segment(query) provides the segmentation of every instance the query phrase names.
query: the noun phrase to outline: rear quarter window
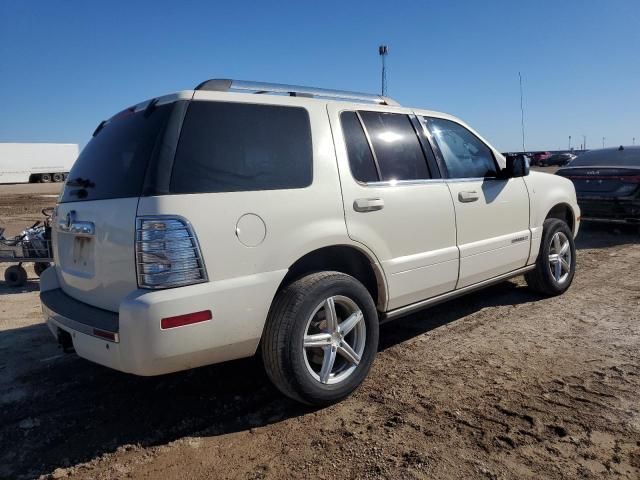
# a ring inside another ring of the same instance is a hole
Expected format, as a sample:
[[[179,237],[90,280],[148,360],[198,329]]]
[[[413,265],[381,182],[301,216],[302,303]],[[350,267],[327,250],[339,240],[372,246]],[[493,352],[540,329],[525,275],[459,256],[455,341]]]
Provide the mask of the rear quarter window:
[[[204,193],[302,188],[311,185],[313,174],[313,157],[311,131],[308,113],[304,108],[266,105],[220,102],[194,101],[189,106],[183,125],[174,163],[170,185],[170,193]]]

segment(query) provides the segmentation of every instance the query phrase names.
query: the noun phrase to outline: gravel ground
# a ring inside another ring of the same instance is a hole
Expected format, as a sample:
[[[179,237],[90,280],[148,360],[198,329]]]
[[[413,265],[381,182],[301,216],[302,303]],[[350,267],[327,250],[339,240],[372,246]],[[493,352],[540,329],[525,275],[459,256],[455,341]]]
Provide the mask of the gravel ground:
[[[109,370],[60,351],[41,320],[34,274],[26,287],[16,291],[0,285],[0,478],[168,478],[443,478],[529,479],[550,478],[640,478],[640,236],[636,230],[585,226],[578,238],[578,270],[573,286],[563,297],[543,298],[529,292],[520,278],[410,316],[382,327],[380,352],[368,379],[358,391],[343,403],[319,410],[304,408],[280,396],[270,384],[255,358],[154,378],[139,378]],[[14,228],[37,217],[39,209],[54,202],[44,185],[9,192],[0,186],[0,217]]]

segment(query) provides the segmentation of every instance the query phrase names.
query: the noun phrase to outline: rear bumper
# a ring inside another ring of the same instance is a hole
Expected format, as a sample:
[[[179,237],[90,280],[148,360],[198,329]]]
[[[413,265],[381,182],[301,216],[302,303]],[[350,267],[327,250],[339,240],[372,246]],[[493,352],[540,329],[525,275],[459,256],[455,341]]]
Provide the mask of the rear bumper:
[[[640,223],[640,199],[634,198],[609,198],[593,197],[578,197],[578,202],[580,206],[582,219],[589,221],[636,224]]]
[[[137,290],[123,300],[117,313],[104,311],[78,301],[65,294],[58,283],[55,268],[45,270],[41,280],[41,295],[43,315],[53,335],[57,337],[61,330],[70,334],[74,349],[80,357],[117,370],[143,376],[159,375],[253,355],[257,348],[272,299],[286,271],[279,271],[159,291]],[[210,309],[214,318],[204,322],[163,330],[160,325],[160,319]]]

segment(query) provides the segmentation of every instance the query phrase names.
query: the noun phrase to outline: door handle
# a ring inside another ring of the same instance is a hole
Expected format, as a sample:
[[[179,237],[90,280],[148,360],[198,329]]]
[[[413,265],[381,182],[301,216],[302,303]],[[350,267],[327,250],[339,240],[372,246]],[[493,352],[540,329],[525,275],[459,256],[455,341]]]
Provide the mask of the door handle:
[[[383,199],[379,198],[362,198],[360,199],[356,199],[353,204],[353,207],[356,212],[370,212],[380,210],[384,208],[384,203]]]
[[[477,201],[479,198],[478,193],[475,191],[463,191],[459,192],[458,197],[459,201],[463,203],[467,203]]]

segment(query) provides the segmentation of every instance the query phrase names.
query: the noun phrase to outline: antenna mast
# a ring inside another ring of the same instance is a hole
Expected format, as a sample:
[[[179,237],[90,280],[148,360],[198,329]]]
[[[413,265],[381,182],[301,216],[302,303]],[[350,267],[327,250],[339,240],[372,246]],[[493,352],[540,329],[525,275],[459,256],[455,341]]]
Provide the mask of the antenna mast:
[[[386,57],[388,54],[388,47],[385,45],[379,45],[379,54],[381,58],[382,63],[381,82],[381,95],[386,96],[387,87],[386,68]]]

